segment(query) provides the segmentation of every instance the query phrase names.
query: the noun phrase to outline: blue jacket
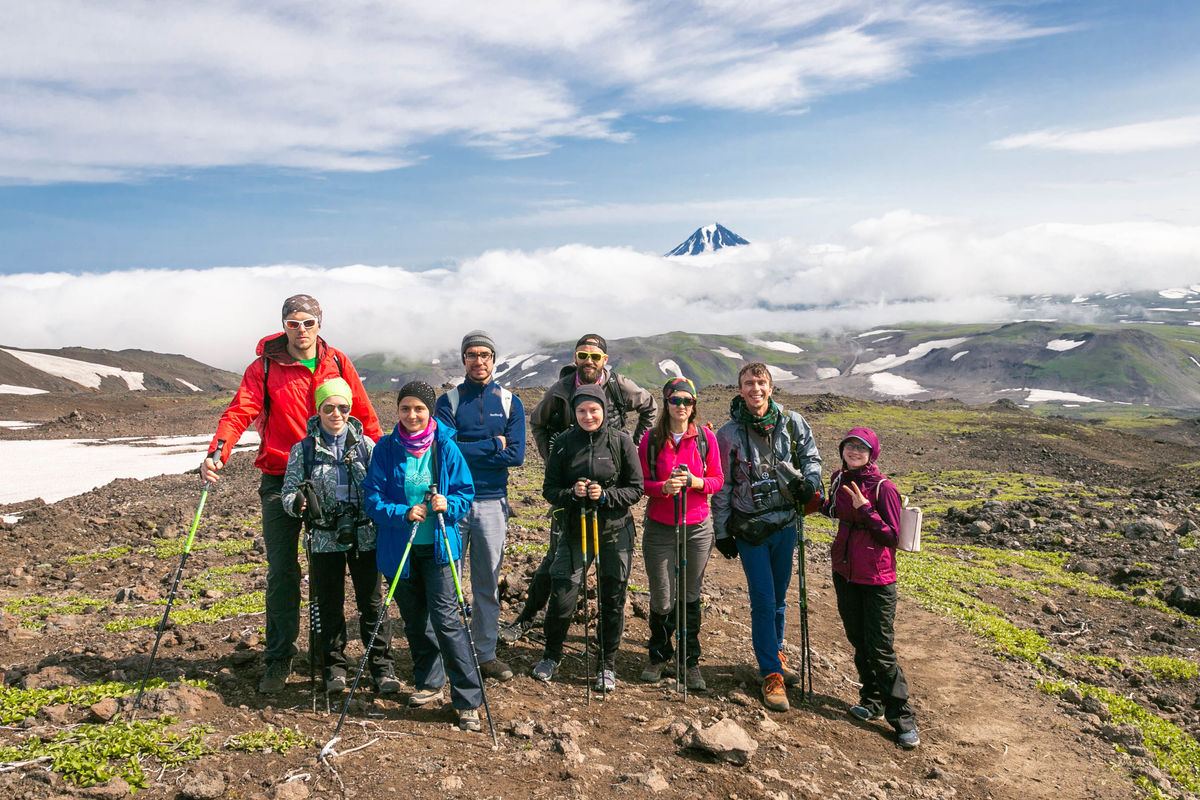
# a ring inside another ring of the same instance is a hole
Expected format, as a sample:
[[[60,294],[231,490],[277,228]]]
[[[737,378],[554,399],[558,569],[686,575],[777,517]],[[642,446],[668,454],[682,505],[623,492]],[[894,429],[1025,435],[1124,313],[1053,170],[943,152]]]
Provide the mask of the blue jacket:
[[[455,439],[468,464],[475,483],[476,497],[482,500],[507,497],[508,468],[519,466],[524,462],[526,442],[525,414],[521,400],[513,394],[509,416],[505,417],[499,385],[492,380],[484,386],[471,381],[465,381],[457,387],[459,400],[456,413],[452,414],[447,394],[440,395],[435,404],[435,415],[440,425],[444,423],[457,431]],[[502,450],[496,437],[502,435],[506,441],[506,447]]]
[[[390,581],[396,573],[413,527],[405,518],[410,508],[405,494],[405,477],[407,454],[399,438],[398,427],[377,442],[363,485],[365,511],[378,524],[377,567]],[[470,471],[458,447],[453,440],[454,430],[440,422],[436,430],[434,459],[437,465],[437,488],[446,497],[448,506],[444,516],[450,546],[448,551],[440,535],[435,538],[435,561],[440,564],[460,559],[462,542],[457,523],[468,513],[474,498],[474,488]],[[408,563],[400,577],[408,577]]]

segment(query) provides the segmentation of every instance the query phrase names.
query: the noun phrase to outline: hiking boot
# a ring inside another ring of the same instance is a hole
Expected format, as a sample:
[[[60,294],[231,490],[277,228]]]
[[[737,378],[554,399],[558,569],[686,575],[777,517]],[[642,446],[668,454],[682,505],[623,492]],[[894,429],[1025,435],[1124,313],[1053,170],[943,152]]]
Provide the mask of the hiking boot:
[[[482,731],[479,712],[478,708],[471,709],[463,709],[458,711],[458,726],[460,730],[476,732]]]
[[[535,665],[531,672],[532,677],[544,682],[550,682],[559,664],[551,658],[544,658]]]
[[[532,621],[523,620],[519,618],[512,622],[500,627],[498,634],[498,640],[510,645],[518,642],[533,625]]]
[[[494,658],[479,665],[484,678],[493,678],[501,682],[509,680],[515,675],[509,665],[497,658]]]
[[[706,683],[697,664],[687,668],[686,675],[686,687],[691,690],[703,691],[707,688]]]
[[[778,654],[781,665],[780,673],[786,686],[796,686],[801,684],[801,676],[794,671],[790,670],[787,657],[781,649]]]
[[[606,693],[615,691],[616,686],[615,671],[611,669],[602,669],[596,677],[593,689],[594,691]]]
[[[763,679],[762,690],[763,702],[765,707],[770,710],[780,712],[788,711],[790,707],[787,697],[783,676],[779,673],[770,673]]]
[[[436,688],[419,688],[411,694],[408,700],[408,706],[415,708],[423,707],[435,701],[444,699],[443,688],[440,687]]]
[[[334,694],[340,693],[345,691],[347,687],[347,677],[345,671],[339,668],[331,668],[327,674],[325,682],[325,689],[327,693]]]
[[[867,707],[860,704],[852,706],[848,711],[849,715],[860,721],[868,721],[880,719],[884,715],[880,712],[873,711]]]
[[[670,660],[661,662],[651,662],[641,673],[640,680],[646,682],[657,682],[661,680],[664,672],[668,670],[671,664]]]
[[[920,740],[917,728],[910,730],[897,733],[898,744],[904,749],[909,750],[914,749],[919,746]]]
[[[287,679],[292,670],[292,660],[290,658],[280,661],[274,661],[266,663],[266,670],[257,687],[258,692],[264,694],[277,694],[284,690]]]
[[[400,681],[391,669],[386,669],[381,671],[373,677],[377,692],[381,694],[395,694],[399,692],[401,687]]]

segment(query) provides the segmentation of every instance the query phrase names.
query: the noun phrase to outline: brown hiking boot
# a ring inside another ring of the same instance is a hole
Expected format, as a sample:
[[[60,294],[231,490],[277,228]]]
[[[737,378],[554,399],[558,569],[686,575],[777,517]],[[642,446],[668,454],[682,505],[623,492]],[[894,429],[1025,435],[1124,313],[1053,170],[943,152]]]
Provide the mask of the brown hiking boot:
[[[781,664],[781,668],[780,673],[786,686],[796,686],[801,684],[801,676],[794,671],[790,670],[787,657],[781,649],[778,654]]]
[[[763,701],[766,708],[773,711],[782,712],[788,711],[790,707],[786,694],[786,690],[783,677],[778,673],[771,673],[764,678],[762,689]]]

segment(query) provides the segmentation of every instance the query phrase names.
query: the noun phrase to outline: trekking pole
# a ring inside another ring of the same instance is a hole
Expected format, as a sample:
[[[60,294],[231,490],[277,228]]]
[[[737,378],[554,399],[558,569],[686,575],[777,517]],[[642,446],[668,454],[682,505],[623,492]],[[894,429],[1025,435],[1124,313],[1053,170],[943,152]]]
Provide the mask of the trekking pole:
[[[679,662],[683,664],[683,703],[688,702],[688,488],[679,489],[679,527],[683,529],[683,547],[679,549],[677,556],[679,563],[679,584],[676,605],[683,609],[678,618],[683,620],[682,633],[676,633],[676,639],[679,646]],[[684,475],[688,475],[688,483],[692,483],[688,468],[683,467]],[[676,631],[681,630],[677,626]]]
[[[169,617],[170,612],[188,555],[190,554],[203,509],[212,484],[205,480],[195,515],[168,597],[164,613],[157,628],[155,641],[130,714],[130,719],[132,722],[140,705],[156,654]],[[220,465],[219,456],[225,445],[225,440],[218,440],[215,449],[206,456],[216,465]]]
[[[485,683],[477,653],[474,645],[469,623],[469,606],[465,600],[461,582],[451,554],[451,548],[443,512],[438,511],[437,516],[437,524],[445,545],[450,562],[449,566],[454,580],[461,621],[467,637],[480,687],[484,707],[493,741],[493,750],[498,749],[499,745],[486,695]],[[436,494],[436,487],[432,487],[430,491]]]
[[[597,670],[601,678],[601,690],[602,700],[606,700],[607,694],[607,683],[603,679],[603,669],[602,664],[604,657],[604,636],[601,577],[601,560],[600,555],[598,509],[595,505],[589,509],[592,523],[594,557],[596,568],[597,600],[597,633],[598,655]]]
[[[317,710],[318,674],[324,672],[324,650],[321,644],[321,623],[319,605],[316,595],[312,578],[312,570],[313,566],[312,557],[312,537],[310,532],[305,532],[305,552],[308,566],[309,610],[310,631],[309,640],[310,684],[312,696],[312,709],[315,714]],[[330,712],[330,701],[328,691],[325,695],[326,714]]]
[[[676,691],[680,689],[685,680],[685,674],[682,667],[680,640],[678,634],[683,626],[681,618],[680,579],[680,560],[679,556],[682,538],[681,529],[682,520],[681,497],[682,492],[678,492],[673,496],[674,516],[674,590],[674,616],[676,639]]]
[[[587,535],[586,496],[580,504],[580,529],[582,564],[582,570],[580,584],[580,599],[585,625],[584,644],[585,684],[586,702],[590,706],[591,692],[590,632],[590,624],[587,600],[587,573],[588,569],[587,554]]]
[[[814,696],[812,677],[812,670],[808,618],[808,610],[806,578],[804,519],[804,508],[800,505],[797,510],[797,527],[799,542],[798,552],[799,568],[799,582],[801,629],[801,640],[802,654],[800,667],[801,687],[801,692],[805,697],[810,698]],[[807,674],[807,691],[805,691],[805,684]]]
[[[407,562],[420,521],[413,521],[408,540],[403,551],[399,566],[391,582],[380,613],[366,646],[364,654],[360,662],[357,673],[348,693],[333,736],[323,747],[319,754],[319,760],[324,762],[329,755],[338,755],[332,748],[339,739],[339,734],[347,714],[351,701],[362,676],[378,633],[387,616],[389,607],[401,575]]]

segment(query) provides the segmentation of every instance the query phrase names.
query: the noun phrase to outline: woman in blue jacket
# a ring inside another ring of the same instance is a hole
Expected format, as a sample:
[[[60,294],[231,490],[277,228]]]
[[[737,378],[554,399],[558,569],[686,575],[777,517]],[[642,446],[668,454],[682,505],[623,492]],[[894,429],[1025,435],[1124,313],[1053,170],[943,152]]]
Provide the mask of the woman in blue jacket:
[[[416,691],[409,697],[409,707],[420,707],[443,698],[443,687],[449,677],[452,704],[457,711],[461,730],[481,730],[478,708],[482,703],[482,691],[466,629],[459,618],[453,564],[462,555],[458,524],[473,503],[474,490],[470,472],[453,438],[454,430],[430,418],[436,395],[428,384],[412,380],[398,394],[398,423],[392,433],[378,441],[363,486],[367,514],[378,523],[377,566],[391,584],[411,535],[413,545],[396,586],[395,598],[401,614],[413,662]],[[449,546],[437,526],[437,514],[443,515]]]

